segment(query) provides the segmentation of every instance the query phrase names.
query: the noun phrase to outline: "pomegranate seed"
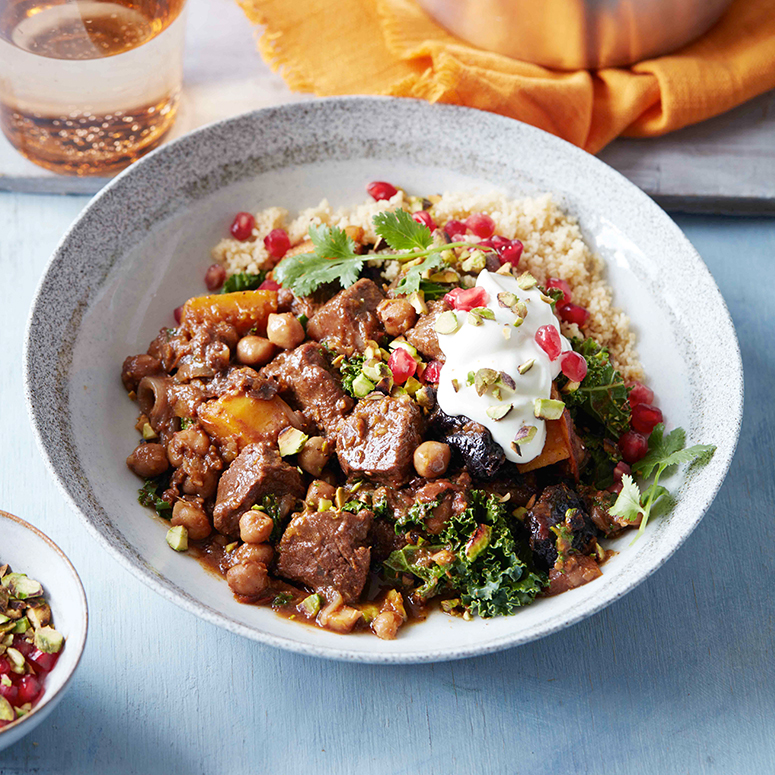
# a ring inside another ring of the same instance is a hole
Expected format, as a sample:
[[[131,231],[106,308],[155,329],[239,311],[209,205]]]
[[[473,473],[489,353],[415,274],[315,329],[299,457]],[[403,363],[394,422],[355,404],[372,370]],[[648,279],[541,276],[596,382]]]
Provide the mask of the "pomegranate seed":
[[[10,662],[4,657],[0,657],[0,675],[7,674],[11,672]]]
[[[38,670],[46,673],[51,671],[56,663],[59,655],[58,653],[50,654],[36,649],[27,658],[28,662],[34,665]]]
[[[266,279],[259,285],[259,290],[271,290],[276,291],[281,288],[280,284],[275,281],[270,279]]]
[[[388,361],[388,365],[393,375],[394,382],[399,385],[404,383],[415,374],[417,367],[417,363],[407,350],[399,346],[391,355]]]
[[[34,676],[28,675],[23,678],[19,683],[18,688],[18,700],[19,704],[31,703],[35,701],[42,691],[42,687],[40,683]]]
[[[420,210],[412,214],[412,217],[416,222],[426,226],[429,230],[433,231],[436,229],[436,225],[432,217],[429,212]]]
[[[240,241],[246,241],[252,234],[253,229],[255,225],[255,220],[254,216],[246,212],[240,212],[235,217],[230,228],[230,232],[234,238]]]
[[[535,340],[541,349],[543,349],[552,361],[556,360],[561,352],[561,342],[559,333],[554,325],[545,325],[538,328],[535,335]]]
[[[581,326],[585,323],[589,316],[589,312],[583,307],[572,303],[568,303],[558,307],[557,311],[560,318],[564,321],[570,323],[574,323]]]
[[[663,415],[660,409],[652,405],[639,403],[632,408],[632,414],[631,425],[634,430],[640,433],[647,435],[651,433],[656,425],[663,421]]]
[[[463,311],[469,311],[477,307],[481,307],[486,305],[489,299],[489,295],[485,289],[480,287],[476,287],[468,289],[455,288],[444,296],[444,302],[453,309]]]
[[[450,238],[453,238],[465,235],[467,231],[467,225],[459,220],[451,219],[444,225],[444,230]]]
[[[496,249],[500,249],[515,242],[519,242],[519,240],[510,240],[500,235],[494,235],[488,240]]]
[[[0,684],[0,696],[4,697],[7,700],[13,705],[17,705],[21,704],[18,700],[18,687],[14,685],[7,686]]]
[[[638,381],[631,381],[624,384],[631,389],[629,395],[629,400],[631,407],[633,407],[639,404],[652,404],[654,397],[654,392],[649,388]]]
[[[392,184],[382,181],[374,181],[367,186],[367,192],[377,201],[387,200],[396,195],[398,191]]]
[[[608,492],[613,493],[618,495],[623,488],[623,483],[620,481],[616,482],[607,489]]]
[[[226,278],[226,271],[223,266],[216,264],[212,264],[207,270],[204,277],[205,284],[208,290],[213,291],[218,290],[223,284]]]
[[[487,238],[493,235],[495,228],[495,223],[491,217],[483,213],[475,213],[468,217],[465,222],[466,227],[472,231],[477,236],[481,238]]]
[[[631,469],[629,465],[623,461],[619,461],[615,467],[613,471],[614,482],[621,482],[622,478],[624,474],[631,475]]]
[[[624,460],[628,463],[635,463],[644,457],[648,451],[648,442],[645,436],[636,431],[630,430],[623,434],[620,438],[618,444]]]
[[[443,364],[440,361],[434,360],[427,365],[423,375],[425,382],[436,384],[440,381],[440,377],[441,369]]]
[[[13,647],[16,648],[26,659],[35,649],[34,645],[22,636],[18,634],[14,636],[13,643]]]
[[[523,250],[523,243],[518,240],[513,240],[507,244],[497,248],[501,265],[508,263],[516,267],[517,267],[520,261]]]
[[[548,277],[545,284],[547,289],[556,288],[563,292],[563,296],[557,303],[558,306],[562,306],[570,303],[572,298],[572,293],[570,287],[567,282],[561,279]]]
[[[572,351],[567,351],[561,355],[560,361],[562,373],[570,380],[578,383],[582,382],[586,375],[588,370],[587,363],[584,357],[577,353]]]
[[[285,230],[281,228],[271,230],[264,238],[264,246],[271,257],[278,260],[283,258],[291,246],[290,238]]]
[[[175,308],[173,312],[174,318],[177,324],[180,325],[181,322],[184,305]]]

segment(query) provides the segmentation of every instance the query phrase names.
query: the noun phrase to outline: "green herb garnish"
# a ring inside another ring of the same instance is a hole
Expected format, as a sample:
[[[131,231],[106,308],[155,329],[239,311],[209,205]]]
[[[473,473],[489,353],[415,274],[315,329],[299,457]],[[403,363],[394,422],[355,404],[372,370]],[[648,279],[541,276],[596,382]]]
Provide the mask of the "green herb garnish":
[[[345,358],[339,366],[340,373],[342,378],[342,386],[346,393],[353,397],[356,397],[355,389],[353,385],[354,381],[362,374],[362,368],[366,358],[360,355],[354,355]]]
[[[653,475],[652,484],[642,492],[630,475],[625,474],[622,479],[622,489],[615,503],[609,509],[610,513],[633,523],[642,518],[636,539],[643,533],[655,506],[670,501],[669,491],[659,483],[660,477],[666,470],[679,464],[709,459],[715,451],[716,447],[712,445],[696,445],[685,449],[685,433],[682,428],[675,429],[668,435],[664,437],[664,425],[660,423],[654,429],[649,439],[649,451],[645,457],[633,466],[633,472],[642,475],[644,481]]]
[[[244,272],[231,275],[226,281],[221,289],[221,293],[227,293],[244,291],[257,289],[265,279],[266,273],[253,274]]]
[[[408,294],[421,289],[422,276],[425,272],[443,266],[442,252],[457,247],[471,247],[470,243],[464,242],[434,245],[432,235],[428,227],[413,220],[410,214],[401,209],[394,212],[381,212],[373,217],[376,232],[397,253],[387,256],[380,254],[358,255],[356,244],[339,227],[319,226],[310,226],[308,233],[314,247],[313,252],[287,257],[274,270],[275,279],[298,296],[307,296],[322,285],[336,281],[345,289],[358,280],[365,261],[376,258],[395,260],[403,263],[414,262],[396,287],[398,293]]]
[[[143,487],[138,490],[138,501],[142,506],[154,508],[159,517],[166,519],[171,519],[172,504],[163,499],[159,496],[169,487],[169,478],[168,474],[163,474],[158,477],[145,479]]]

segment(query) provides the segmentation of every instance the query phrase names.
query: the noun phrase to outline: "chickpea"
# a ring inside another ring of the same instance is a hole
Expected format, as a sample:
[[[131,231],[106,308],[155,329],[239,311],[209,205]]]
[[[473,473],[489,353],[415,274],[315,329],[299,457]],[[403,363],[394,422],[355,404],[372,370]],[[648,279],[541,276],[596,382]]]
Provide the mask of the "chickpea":
[[[129,468],[137,475],[144,478],[150,478],[155,477],[165,472],[169,467],[169,463],[165,449],[163,445],[155,443],[142,443],[130,455],[126,461]]]
[[[415,450],[413,458],[414,465],[417,472],[420,476],[427,478],[435,478],[443,475],[446,471],[450,462],[451,452],[449,445],[441,442],[433,441],[426,441],[419,445]]]
[[[267,541],[271,534],[274,524],[272,518],[260,511],[249,510],[242,515],[239,521],[240,535],[241,540],[247,544],[260,544]]]
[[[274,554],[274,550],[270,545],[265,543],[259,544],[245,543],[233,552],[231,554],[232,565],[242,563],[260,563],[266,566],[272,561]]]
[[[204,431],[196,427],[192,427],[175,433],[168,446],[168,455],[170,463],[176,467],[180,467],[187,456],[192,456],[203,457],[207,453],[210,446],[210,439]]]
[[[406,299],[400,298],[386,299],[380,302],[377,308],[377,314],[384,326],[387,333],[392,336],[398,336],[405,333],[414,326],[417,320],[417,313],[414,308]]]
[[[309,438],[302,449],[298,454],[297,460],[300,467],[308,473],[314,476],[319,477],[332,455],[333,451],[333,444],[323,437],[318,436]]]
[[[310,484],[307,492],[305,500],[309,506],[316,509],[319,508],[319,500],[325,499],[333,502],[336,492],[336,488],[332,485],[320,479],[317,479]]]
[[[229,586],[234,593],[241,595],[253,597],[260,595],[268,585],[268,575],[266,566],[262,563],[252,562],[238,564],[230,568],[226,574],[226,579]]]
[[[187,529],[189,537],[193,540],[202,540],[206,538],[210,535],[212,528],[209,520],[204,510],[195,504],[184,500],[179,500],[174,504],[170,521],[171,525],[176,526],[182,525]]]
[[[291,313],[270,313],[267,324],[267,337],[270,342],[283,349],[292,349],[301,343],[305,337],[305,331],[298,319]]]
[[[381,639],[395,639],[398,629],[404,621],[400,615],[393,611],[381,611],[373,620],[370,626],[374,633]]]
[[[237,354],[237,358],[240,363],[250,366],[261,366],[269,362],[273,357],[275,350],[274,344],[264,337],[249,335],[239,340],[236,350]]]

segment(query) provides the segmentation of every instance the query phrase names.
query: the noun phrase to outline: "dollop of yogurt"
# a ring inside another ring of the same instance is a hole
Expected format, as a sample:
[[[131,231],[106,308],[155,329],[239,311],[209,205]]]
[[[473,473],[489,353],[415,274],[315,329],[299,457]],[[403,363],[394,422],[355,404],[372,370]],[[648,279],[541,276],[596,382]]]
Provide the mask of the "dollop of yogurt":
[[[527,290],[521,289],[517,278],[482,270],[475,285],[486,290],[488,297],[486,307],[494,314],[494,320],[482,316],[480,326],[469,322],[469,312],[454,311],[460,327],[452,334],[438,333],[439,345],[446,359],[440,374],[437,398],[440,407],[447,415],[468,417],[486,427],[495,441],[503,449],[507,459],[515,463],[526,463],[537,457],[543,449],[546,438],[545,421],[535,417],[535,399],[550,398],[552,382],[560,373],[560,356],[553,361],[535,340],[536,333],[541,326],[552,325],[560,332],[560,324],[549,303],[537,286]],[[468,377],[481,369],[490,369],[510,376],[516,386],[513,390],[502,383],[496,385],[500,398],[491,386],[480,396]],[[512,294],[524,303],[527,312],[520,327],[514,326],[518,313],[498,302],[498,294]],[[518,434],[525,435],[523,428],[537,428],[531,440],[518,442],[518,451],[511,445]],[[496,415],[508,405],[512,406],[501,420],[487,414],[488,408]],[[560,334],[562,353],[572,349],[569,341]],[[533,365],[524,369],[531,360]]]

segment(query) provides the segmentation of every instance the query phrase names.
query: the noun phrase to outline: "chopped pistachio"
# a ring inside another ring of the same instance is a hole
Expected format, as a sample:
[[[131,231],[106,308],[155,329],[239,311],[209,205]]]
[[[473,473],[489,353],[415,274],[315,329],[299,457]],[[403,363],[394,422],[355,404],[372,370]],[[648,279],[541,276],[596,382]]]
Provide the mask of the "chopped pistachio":
[[[344,487],[340,487],[342,486],[336,488],[334,502],[337,509],[341,509],[347,501],[347,492]]]
[[[400,348],[406,350],[414,358],[418,358],[418,352],[416,348],[404,339],[394,339],[388,346],[391,353]]]
[[[496,270],[495,274],[508,276],[513,274],[512,267],[511,263],[505,263],[500,266],[498,270]]]
[[[2,578],[2,586],[6,588],[12,596],[20,600],[24,600],[28,598],[41,596],[44,592],[39,582],[26,576],[26,574],[18,573],[9,573]]]
[[[278,445],[280,456],[283,457],[294,455],[301,451],[310,437],[298,429],[291,426],[283,430],[278,436]]]
[[[182,525],[171,527],[167,532],[166,539],[169,546],[174,550],[180,552],[185,552],[188,548],[188,532],[186,527]]]
[[[451,384],[455,392],[459,392],[460,386],[459,381],[454,378],[451,380]]]
[[[12,682],[10,678],[9,678],[7,674],[3,673],[0,677],[0,685],[6,686],[11,686]]]
[[[508,373],[501,371],[499,375],[500,381],[502,385],[512,390],[516,390],[516,382]]]
[[[358,480],[349,485],[349,490],[351,494],[358,492],[363,485],[363,480]]]
[[[266,510],[264,506],[260,504],[256,504],[251,507],[251,510],[260,511],[264,512]]]
[[[9,617],[5,616],[4,614],[0,614],[0,625],[8,622],[9,621]]]
[[[374,359],[369,359],[363,363],[361,369],[363,374],[369,379],[375,382],[379,381],[385,375],[383,372],[383,366],[389,373],[389,369],[387,366],[382,360]]]
[[[518,371],[520,375],[526,374],[533,366],[535,362],[535,359],[530,359],[518,366]]]
[[[465,547],[465,554],[467,559],[472,562],[484,552],[490,544],[492,529],[491,525],[480,524],[468,541]]]
[[[487,307],[476,307],[471,311],[480,317],[484,319],[490,320],[494,320],[495,316],[494,311]]]
[[[224,547],[224,551],[228,553],[230,553],[235,550],[238,546],[239,542],[235,541],[228,544]]]
[[[519,286],[522,290],[529,290],[533,288],[537,285],[537,281],[535,277],[528,272],[525,272],[518,277],[517,282]]]
[[[6,656],[11,660],[11,669],[18,674],[23,674],[25,670],[25,658],[16,648],[10,647],[6,651]]]
[[[426,409],[432,409],[435,404],[435,395],[432,387],[425,386],[418,390],[414,397],[417,403],[422,407]],[[457,391],[460,387],[455,388],[456,380],[453,380],[453,387]]]
[[[142,431],[142,435],[143,439],[147,441],[159,438],[158,435],[154,430],[150,424],[151,423],[146,422],[143,426]]]
[[[553,299],[545,294],[541,293],[540,298],[543,301],[548,304],[554,304],[554,299]]]
[[[356,397],[360,398],[364,397],[375,390],[375,384],[371,381],[361,372],[353,381],[352,385],[353,391]]]
[[[64,639],[61,633],[52,627],[46,626],[36,630],[34,637],[34,644],[39,650],[48,653],[58,653],[62,647]]]
[[[480,250],[476,249],[471,251],[468,257],[461,262],[461,269],[466,272],[477,273],[483,270],[486,265],[486,259],[485,254]]]
[[[390,393],[391,397],[398,397],[402,396],[407,395],[406,389],[400,386],[396,385],[392,389]]]
[[[474,371],[469,371],[467,375],[467,377],[466,384],[470,386],[470,385],[474,385],[475,381],[475,375]]]
[[[527,316],[528,312],[526,303],[522,300],[518,300],[514,307],[514,311],[518,318],[523,319]]]
[[[332,362],[333,366],[338,368],[345,360],[345,355],[341,354],[335,357]]]
[[[417,291],[412,293],[407,297],[407,301],[410,303],[417,313],[419,315],[428,313],[428,308],[425,300],[423,291]]]
[[[487,416],[496,421],[498,421],[506,417],[510,413],[513,408],[513,404],[502,404],[493,406],[487,408],[486,412]]]
[[[423,385],[414,377],[409,377],[405,383],[404,388],[410,396],[414,397],[417,392]]]
[[[537,418],[549,420],[556,420],[562,417],[565,406],[564,402],[552,399],[545,399],[541,398],[534,401],[534,414]]]
[[[513,516],[520,521],[523,521],[529,511],[524,507],[517,507],[512,513]]]
[[[452,598],[454,599],[442,600],[440,604],[443,611],[450,614],[456,611],[461,605],[461,600],[458,598]]]
[[[561,392],[566,393],[571,393],[576,391],[580,386],[581,382],[568,382],[561,390]]]
[[[517,317],[513,324],[513,327],[517,328],[521,326],[523,322],[523,318]]]
[[[504,325],[503,328],[502,332],[504,339],[509,340],[510,340],[511,336],[511,331],[508,325]]]
[[[458,329],[460,325],[456,316],[453,311],[444,311],[436,318],[434,326],[437,333],[448,335],[449,334],[454,334]]]
[[[12,705],[4,696],[0,695],[0,721],[9,722],[16,719],[16,714]]]
[[[517,296],[510,292],[502,292],[497,294],[497,299],[500,306],[506,308],[510,309],[514,307],[518,300]]]
[[[518,455],[521,454],[521,445],[531,442],[535,437],[537,433],[537,428],[531,425],[527,426],[523,425],[517,433],[514,439],[511,443],[511,447]]]
[[[487,368],[483,368],[476,371],[474,383],[477,394],[481,396],[485,393],[488,387],[494,385],[498,379],[499,375],[494,369]]]
[[[309,615],[312,616],[316,616],[322,606],[323,599],[321,595],[317,593],[313,593],[300,602],[299,606]]]
[[[329,511],[332,507],[333,503],[330,499],[321,498],[318,502],[318,512],[324,512]]]
[[[17,634],[22,634],[26,632],[30,627],[29,621],[26,616],[22,616],[19,620],[17,620],[14,627],[13,632]]]
[[[430,275],[429,279],[433,282],[444,283],[456,283],[460,280],[458,273],[451,269],[447,269],[440,272]],[[453,256],[454,261],[454,253]]]
[[[483,322],[481,317],[474,311],[470,311],[467,316],[467,322],[472,325],[476,326],[480,326]]]

